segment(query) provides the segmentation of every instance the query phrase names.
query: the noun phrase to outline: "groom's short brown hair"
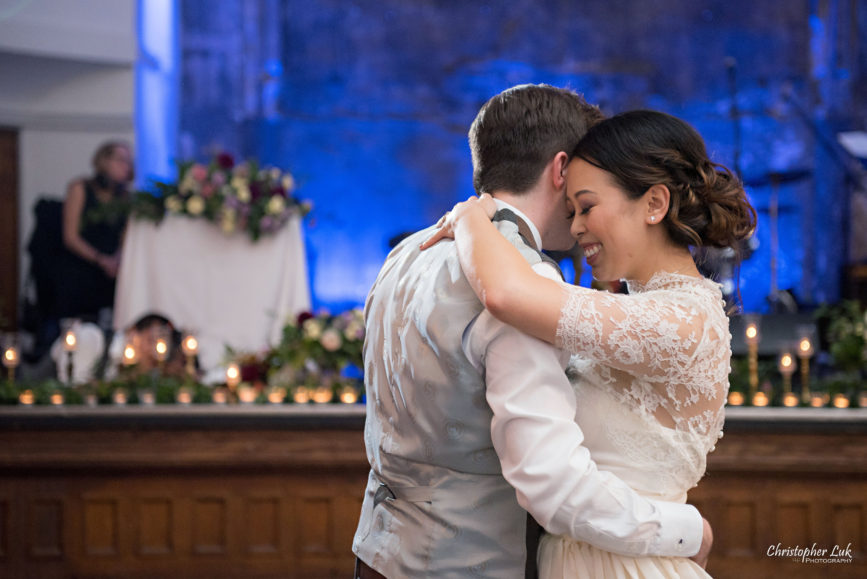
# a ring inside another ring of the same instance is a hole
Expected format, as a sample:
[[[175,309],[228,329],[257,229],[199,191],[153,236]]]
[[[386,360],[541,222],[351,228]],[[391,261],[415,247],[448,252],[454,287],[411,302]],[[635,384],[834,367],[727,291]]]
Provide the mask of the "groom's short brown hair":
[[[560,151],[570,153],[591,126],[604,118],[598,107],[591,105],[580,95],[572,91],[543,84],[535,85],[517,85],[489,99],[482,107],[471,126],[469,136],[473,165],[473,185],[478,194],[504,191],[519,194],[529,190],[536,182],[547,163]]]

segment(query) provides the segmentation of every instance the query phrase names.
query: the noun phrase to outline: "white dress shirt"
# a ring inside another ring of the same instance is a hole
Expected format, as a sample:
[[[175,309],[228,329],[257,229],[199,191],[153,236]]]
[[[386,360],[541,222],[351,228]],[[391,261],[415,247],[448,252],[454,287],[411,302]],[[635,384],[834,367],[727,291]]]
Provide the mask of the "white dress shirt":
[[[582,444],[584,436],[575,419],[577,399],[564,371],[569,358],[567,354],[498,320],[484,310],[467,329],[462,342],[465,354],[475,367],[485,375],[487,401],[493,411],[492,438],[506,480],[516,489],[518,501],[549,533],[568,535],[605,550],[632,556],[694,556],[700,548],[703,530],[701,515],[690,505],[651,500],[640,496],[625,483],[611,473],[598,470],[588,451]],[[527,222],[537,243],[541,241],[537,228],[518,210],[498,200],[498,206],[508,208]],[[553,279],[560,277],[551,265],[540,263],[534,267],[537,273]]]

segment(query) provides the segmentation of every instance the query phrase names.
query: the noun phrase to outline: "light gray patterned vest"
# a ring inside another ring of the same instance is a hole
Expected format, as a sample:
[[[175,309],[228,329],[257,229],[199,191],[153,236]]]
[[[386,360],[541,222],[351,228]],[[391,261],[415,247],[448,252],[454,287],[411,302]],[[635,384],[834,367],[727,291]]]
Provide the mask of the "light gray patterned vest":
[[[461,271],[452,241],[441,242],[423,253],[417,246],[433,232],[431,227],[407,238],[389,255],[369,295],[366,306],[365,379],[367,392],[366,449],[372,468],[352,549],[361,559],[390,579],[430,577],[477,577],[515,579],[524,576],[526,512],[518,506],[514,489],[505,481],[490,436],[492,413],[486,402],[484,380],[465,357],[460,346],[465,328],[483,309]],[[513,221],[496,221],[498,227],[532,264],[546,259],[523,241]]]

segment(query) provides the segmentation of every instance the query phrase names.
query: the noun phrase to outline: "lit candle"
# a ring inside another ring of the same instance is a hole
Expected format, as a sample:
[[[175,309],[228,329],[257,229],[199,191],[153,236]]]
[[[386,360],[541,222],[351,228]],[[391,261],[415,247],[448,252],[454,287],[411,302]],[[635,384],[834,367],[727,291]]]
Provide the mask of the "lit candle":
[[[255,389],[250,385],[246,383],[243,383],[239,385],[238,384],[237,393],[239,401],[243,404],[249,404],[254,403],[257,397],[257,393]]]
[[[311,397],[310,389],[306,386],[300,385],[294,388],[293,397],[294,402],[301,404],[307,403],[310,401]]]
[[[160,362],[164,362],[166,360],[168,353],[168,343],[167,339],[163,337],[159,337],[156,341],[154,346],[156,359]]]
[[[73,327],[70,327],[66,332],[64,338],[64,350],[68,352],[72,352],[76,351],[77,347],[77,337]]]
[[[154,390],[147,388],[139,391],[138,393],[138,397],[141,404],[147,406],[152,406],[156,403]]]
[[[2,363],[7,369],[9,382],[14,382],[15,374],[15,368],[20,364],[20,357],[18,349],[14,342],[14,338],[9,337],[3,352]]]
[[[760,336],[759,329],[759,323],[758,318],[751,316],[746,319],[748,319],[745,331],[745,340],[748,345],[758,345]]]
[[[827,404],[829,399],[827,394],[819,393],[815,393],[810,396],[809,404],[812,407],[818,408],[823,407]]]
[[[191,333],[187,333],[182,340],[181,344],[183,352],[186,358],[186,370],[188,375],[193,376],[196,374],[194,360],[198,350],[198,342],[195,336]]]
[[[785,394],[791,392],[791,377],[795,370],[795,359],[790,350],[782,350],[778,359],[778,369],[783,377],[783,393]]]
[[[751,315],[745,317],[746,326],[745,327],[745,341],[748,347],[749,392],[750,398],[754,397],[758,387],[758,346],[760,338],[760,317]]]
[[[112,400],[115,405],[121,406],[126,405],[127,401],[127,394],[125,390],[121,388],[118,388],[113,391],[112,396]]]
[[[223,405],[227,403],[227,397],[226,390],[222,388],[215,388],[212,394],[212,401],[214,404]]]
[[[731,391],[728,396],[728,404],[732,406],[739,406],[743,405],[744,401],[744,397],[743,393],[735,391]]]
[[[312,394],[312,398],[314,402],[319,404],[328,403],[333,399],[333,389],[329,386],[317,386]]]
[[[799,399],[797,395],[791,392],[786,392],[788,393],[784,393],[782,400],[782,404],[787,407],[796,407],[799,403]]]
[[[834,396],[833,401],[833,406],[836,408],[849,408],[850,404],[849,398],[845,394],[839,393]]]
[[[339,398],[341,402],[347,404],[352,404],[358,401],[358,391],[354,386],[350,385],[345,385],[341,389]]]
[[[19,404],[26,406],[30,406],[34,404],[35,400],[35,396],[32,390],[26,389],[20,393],[19,398]]]
[[[272,387],[268,392],[267,398],[270,404],[282,404],[285,398],[286,394],[286,389],[281,387]]]
[[[65,399],[64,394],[60,391],[54,391],[50,397],[50,403],[55,406],[59,406],[64,404]]]
[[[67,353],[67,380],[70,386],[72,385],[74,376],[74,353],[77,348],[77,336],[75,332],[75,320],[70,320],[68,319],[61,322],[61,325],[66,328],[66,329],[63,335],[63,345],[64,349]]]
[[[192,390],[186,387],[181,387],[178,391],[176,395],[176,399],[177,403],[183,405],[187,405],[191,404],[193,396]]]
[[[752,401],[752,405],[758,407],[766,407],[769,403],[769,399],[766,393],[762,391],[757,391],[753,396]]]
[[[226,381],[228,386],[233,389],[239,385],[241,379],[241,375],[239,366],[235,363],[230,363],[226,370]]]
[[[813,406],[815,401],[810,398],[810,377],[809,362],[814,353],[813,336],[815,330],[813,326],[809,325],[799,325],[798,330],[799,336],[797,346],[797,355],[800,360],[801,374],[802,401]]]
[[[135,339],[132,335],[128,335],[126,338],[122,354],[122,364],[126,367],[132,366],[138,362],[138,353],[135,344]]]

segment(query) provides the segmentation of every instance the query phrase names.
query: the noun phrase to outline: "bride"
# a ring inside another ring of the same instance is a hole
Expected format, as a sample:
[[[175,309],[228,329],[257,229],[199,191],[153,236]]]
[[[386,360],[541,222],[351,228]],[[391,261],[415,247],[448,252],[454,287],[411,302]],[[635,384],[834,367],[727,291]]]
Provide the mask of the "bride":
[[[702,137],[684,121],[655,111],[634,111],[614,116],[594,126],[575,149],[567,169],[567,204],[572,214],[571,229],[597,281],[627,280],[629,295],[615,294],[565,284],[539,276],[490,223],[496,206],[488,194],[458,204],[441,222],[439,231],[421,246],[427,247],[444,237],[455,237],[463,270],[480,299],[495,317],[573,354],[569,372],[579,401],[576,419],[586,436],[585,443],[601,470],[610,470],[641,494],[661,500],[685,502],[688,490],[704,475],[707,455],[721,436],[730,364],[730,335],[720,285],[700,275],[689,248],[698,246],[735,247],[752,233],[757,219],[740,182],[725,168],[710,161]],[[687,558],[659,557],[632,558],[604,551],[564,536],[545,535],[538,550],[540,577],[656,577],[709,577],[699,565]]]

